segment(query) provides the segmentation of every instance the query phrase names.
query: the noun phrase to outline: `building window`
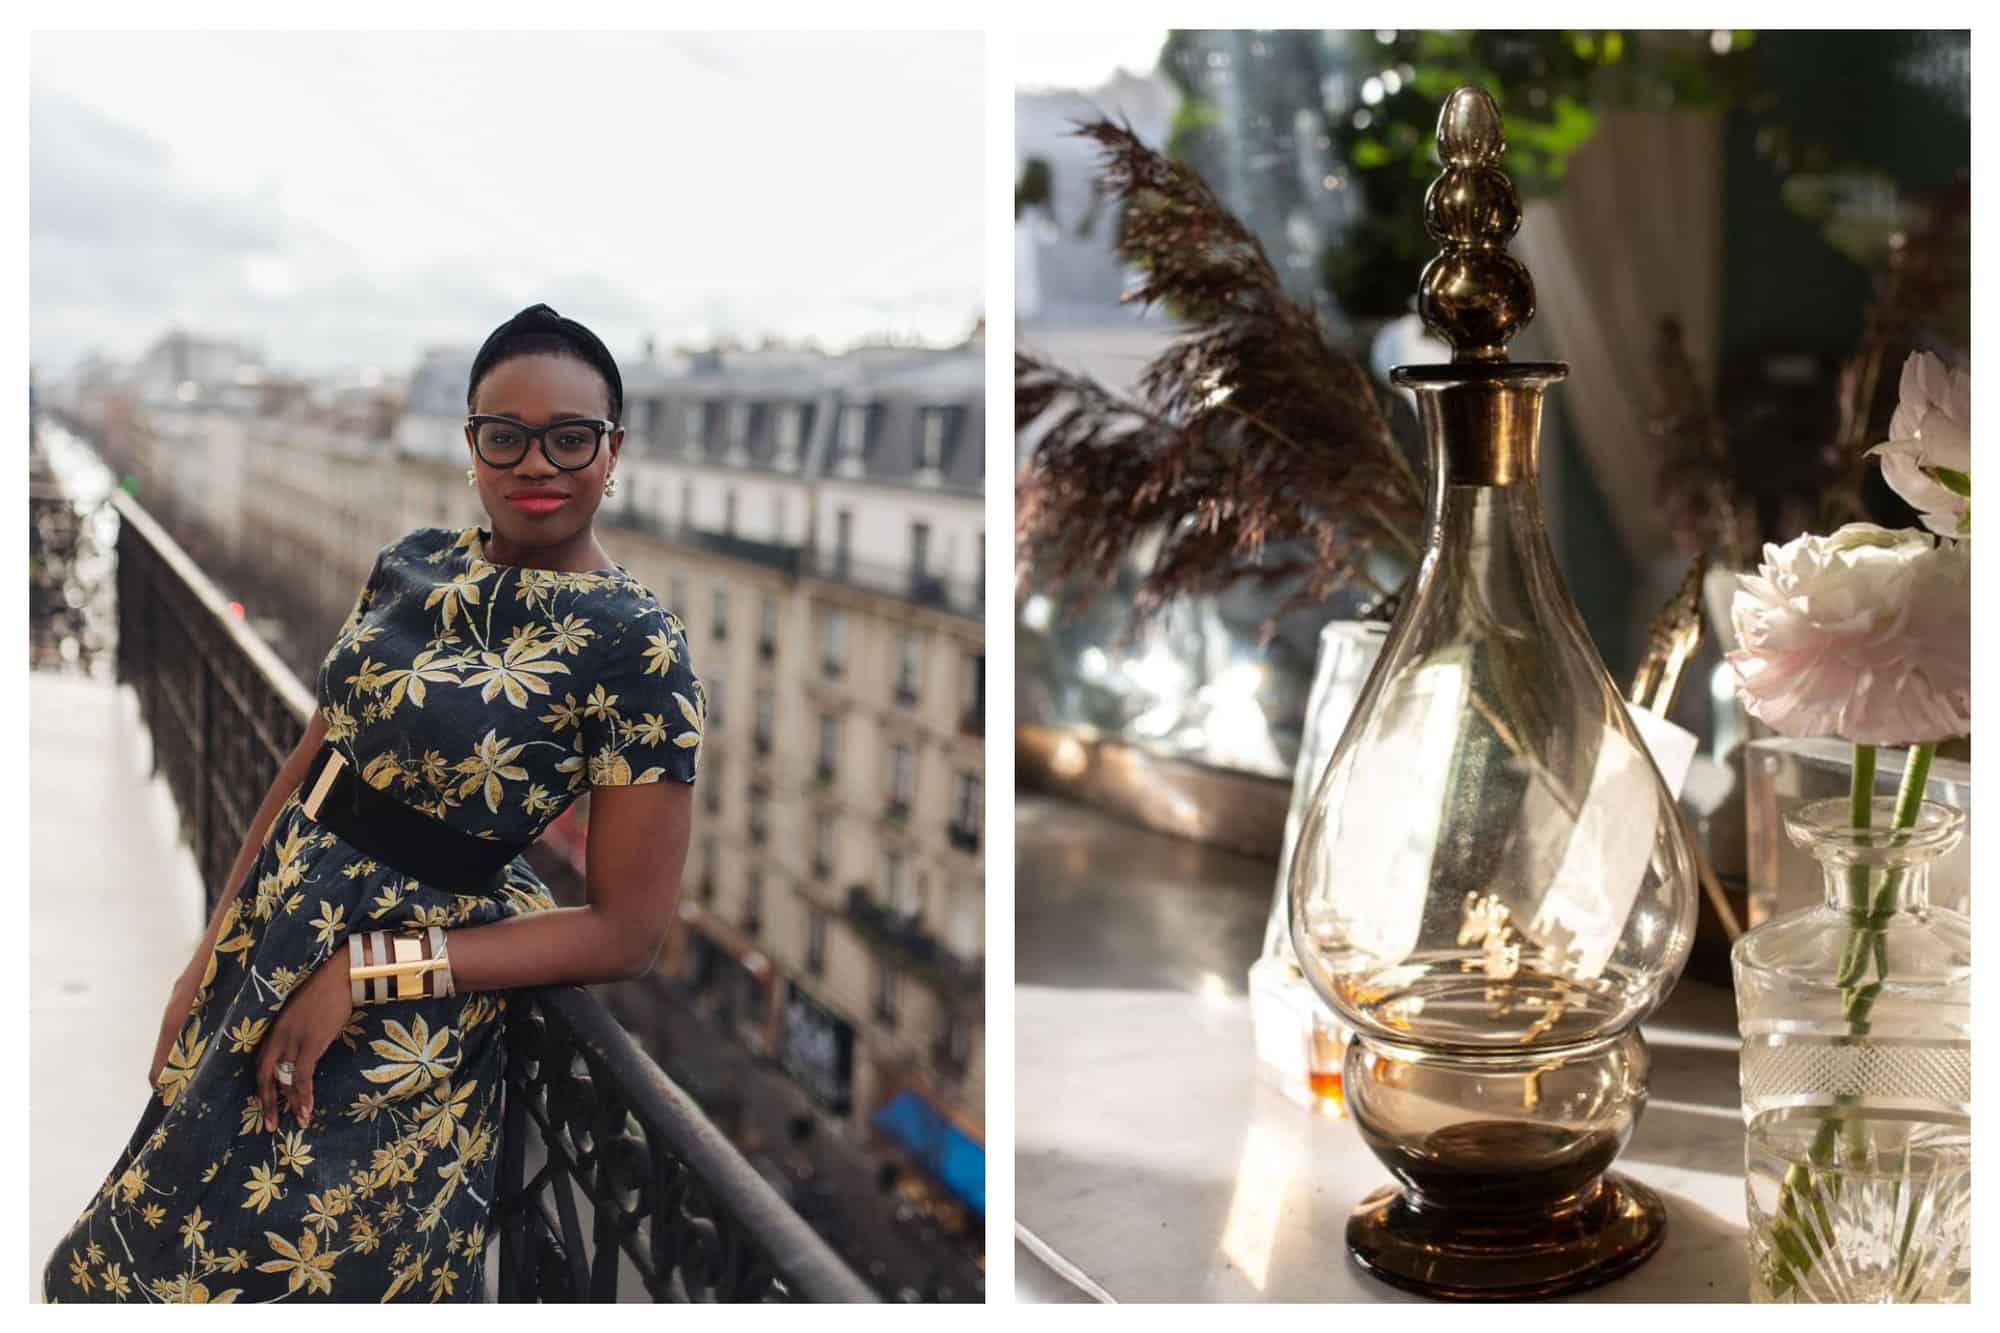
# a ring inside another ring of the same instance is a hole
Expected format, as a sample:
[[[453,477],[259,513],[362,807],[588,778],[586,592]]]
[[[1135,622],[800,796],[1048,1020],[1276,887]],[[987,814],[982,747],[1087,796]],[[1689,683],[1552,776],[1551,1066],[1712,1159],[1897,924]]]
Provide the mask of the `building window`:
[[[683,410],[683,423],[686,450],[690,453],[697,453],[701,451],[705,443],[706,404],[698,401],[686,404]]]
[[[836,542],[833,560],[833,574],[837,577],[846,577],[849,571],[851,558],[853,514],[851,510],[840,509],[836,511]]]
[[[736,532],[738,513],[738,497],[734,489],[725,491],[724,504],[724,525],[723,530],[725,535],[734,536]]]
[[[982,896],[977,890],[961,892],[951,919],[949,946],[961,959],[974,960],[983,957],[982,928]]]
[[[679,517],[680,524],[684,527],[692,527],[695,521],[693,485],[690,481],[683,481],[681,488],[681,503]]]
[[[939,1064],[954,1072],[963,1072],[970,1064],[972,1049],[972,1024],[964,1015],[954,1011],[944,1017],[938,1040],[936,1055]]]
[[[953,845],[970,852],[976,852],[979,844],[982,786],[980,779],[973,774],[958,775],[953,806],[953,816],[949,831]]]
[[[984,712],[984,653],[966,653],[963,657],[961,704],[961,732],[972,735],[983,734]]]
[[[882,891],[884,903],[899,916],[913,920],[921,915],[922,905],[906,856],[898,851],[884,854],[882,862]]]
[[[761,784],[753,784],[748,791],[750,804],[748,829],[751,842],[754,846],[763,846],[768,838],[769,825],[768,820],[769,790]]]
[[[742,922],[745,932],[754,936],[761,929],[762,921],[764,878],[762,872],[752,871],[747,878],[745,905]]]
[[[801,405],[791,404],[779,408],[776,423],[776,450],[775,465],[782,470],[795,470],[799,466],[805,410]]]
[[[722,803],[723,769],[721,755],[708,755],[703,757],[703,772],[697,783],[705,793],[705,812],[711,816],[720,815]]]
[[[680,614],[688,610],[688,588],[686,576],[674,573],[669,580],[669,593],[670,605],[668,609],[675,614]]]
[[[823,812],[816,817],[814,847],[814,868],[817,878],[827,879],[832,873],[834,861],[834,840],[835,836],[834,815]]]
[[[912,580],[920,583],[929,577],[928,563],[931,533],[930,524],[914,520],[910,525],[910,552],[909,563]],[[918,588],[917,592],[920,597],[923,591]]]
[[[898,663],[895,691],[896,702],[905,707],[912,707],[917,703],[921,681],[922,646],[920,635],[906,630],[899,636]]]
[[[805,964],[809,973],[817,976],[824,972],[825,964],[828,913],[818,909],[808,909],[807,934]]]
[[[726,585],[717,585],[712,592],[712,605],[713,639],[719,642],[726,640],[729,608],[729,597]]]
[[[759,689],[755,699],[754,745],[760,754],[768,754],[772,747],[775,727],[775,695],[770,689]]]
[[[913,748],[907,744],[898,744],[892,748],[890,774],[890,797],[892,817],[907,817],[915,786],[915,756]]]
[[[713,902],[716,889],[716,847],[713,839],[704,839],[702,845],[702,860],[701,873],[697,888],[699,898],[704,902]]]
[[[839,610],[829,610],[826,615],[824,626],[823,658],[825,674],[836,677],[844,670],[847,646],[847,623],[846,612]]]
[[[703,690],[706,697],[706,710],[703,716],[706,732],[717,733],[722,729],[724,688],[725,682],[719,677],[709,679],[703,683]]]
[[[780,607],[777,597],[766,594],[762,601],[760,615],[759,653],[768,662],[775,656],[778,637]]]
[[[893,1027],[897,1020],[898,979],[894,971],[885,966],[879,969],[875,999],[875,1017],[885,1026]]]
[[[870,407],[865,404],[849,404],[842,408],[839,423],[839,465],[843,471],[858,472],[863,470],[870,424]]]
[[[839,719],[832,715],[824,715],[820,718],[817,775],[821,783],[830,782],[836,772],[839,749]]]
[[[953,418],[952,408],[928,408],[922,413],[918,466],[922,472],[937,473],[942,471]]]
[[[728,442],[732,451],[740,451],[746,446],[750,435],[752,416],[752,405],[745,401],[738,401],[731,404],[729,408],[728,425]]]

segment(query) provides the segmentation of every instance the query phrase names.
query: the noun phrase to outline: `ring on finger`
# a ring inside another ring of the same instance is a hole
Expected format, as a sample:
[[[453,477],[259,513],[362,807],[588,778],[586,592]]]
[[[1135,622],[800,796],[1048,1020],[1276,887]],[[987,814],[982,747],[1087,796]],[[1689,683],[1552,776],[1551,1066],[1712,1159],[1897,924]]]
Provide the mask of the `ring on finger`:
[[[278,1083],[285,1087],[290,1088],[293,1084],[295,1069],[295,1063],[289,1060],[278,1061],[274,1068],[274,1072]]]

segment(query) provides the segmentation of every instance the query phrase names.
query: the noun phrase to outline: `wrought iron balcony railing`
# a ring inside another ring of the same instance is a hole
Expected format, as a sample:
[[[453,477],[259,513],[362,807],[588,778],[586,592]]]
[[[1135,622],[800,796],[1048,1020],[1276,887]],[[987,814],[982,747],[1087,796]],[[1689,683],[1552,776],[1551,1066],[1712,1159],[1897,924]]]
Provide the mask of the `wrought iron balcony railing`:
[[[877,1298],[644,1053],[594,996],[573,986],[510,991],[505,1036],[508,1052],[499,1189],[494,1210],[499,1295],[505,1301],[617,1300],[622,1276],[631,1271],[654,1301],[871,1301]],[[138,504],[118,494],[117,607],[119,677],[136,688],[155,759],[177,801],[213,904],[257,804],[305,725],[314,700],[293,674],[233,615],[211,582]]]
[[[807,548],[802,554],[798,570],[807,576],[887,595],[917,605],[930,607],[974,620],[984,618],[983,579],[952,578],[930,573],[912,566],[856,561],[837,552],[825,554]]]
[[[893,959],[897,964],[919,975],[934,987],[961,1002],[977,1002],[984,985],[983,963],[962,959],[922,927],[921,922],[871,898],[864,886],[856,885],[848,889],[847,920],[864,942]]]
[[[980,842],[980,834],[978,828],[970,824],[955,821],[948,824],[948,838],[951,845],[960,850],[970,853],[977,853]]]
[[[722,557],[749,562],[795,578],[800,571],[803,553],[800,547],[779,543],[763,542],[699,528],[692,525],[665,521],[642,509],[633,508],[606,515],[614,524],[670,542],[699,549]]]

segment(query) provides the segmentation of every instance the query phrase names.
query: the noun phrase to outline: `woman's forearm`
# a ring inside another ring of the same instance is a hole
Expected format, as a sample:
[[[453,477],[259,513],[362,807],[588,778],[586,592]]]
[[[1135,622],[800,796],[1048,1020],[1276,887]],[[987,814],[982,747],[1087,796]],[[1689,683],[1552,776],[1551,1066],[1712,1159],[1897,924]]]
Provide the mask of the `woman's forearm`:
[[[454,986],[461,991],[558,984],[590,985],[629,979],[649,968],[661,942],[652,929],[621,922],[599,907],[581,906],[535,912],[482,925],[449,930],[446,939]]]

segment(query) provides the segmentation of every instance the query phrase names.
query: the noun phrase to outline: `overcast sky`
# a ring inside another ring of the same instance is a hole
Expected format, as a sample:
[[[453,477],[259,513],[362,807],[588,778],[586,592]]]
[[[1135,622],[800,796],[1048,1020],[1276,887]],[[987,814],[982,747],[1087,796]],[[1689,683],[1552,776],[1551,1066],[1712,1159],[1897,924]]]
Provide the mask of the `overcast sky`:
[[[1108,81],[1120,69],[1139,76],[1154,72],[1168,29],[1082,32],[1021,32],[1016,37],[1014,84],[1019,90],[1094,89]]]
[[[663,349],[722,336],[813,338],[835,349],[883,332],[948,343],[964,336],[982,310],[982,50],[979,34],[153,33],[35,34],[30,52],[31,357],[57,373],[88,348],[130,359],[172,325],[254,342],[284,368],[408,370],[432,343],[476,344],[494,324],[537,299],[589,324],[624,358],[650,333]]]

